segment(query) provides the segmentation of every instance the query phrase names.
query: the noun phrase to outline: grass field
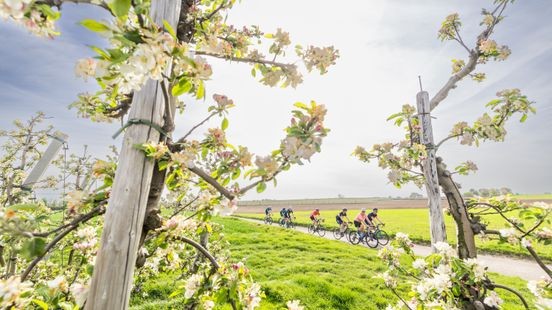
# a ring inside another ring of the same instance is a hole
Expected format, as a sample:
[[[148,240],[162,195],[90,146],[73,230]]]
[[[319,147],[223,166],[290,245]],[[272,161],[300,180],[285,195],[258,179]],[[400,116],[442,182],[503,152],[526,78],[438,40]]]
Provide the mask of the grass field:
[[[387,269],[377,257],[377,252],[363,247],[355,247],[342,242],[329,240],[277,227],[251,223],[231,218],[219,218],[215,220],[225,226],[224,235],[231,245],[232,254],[235,260],[245,259],[254,279],[261,284],[266,295],[261,305],[261,309],[284,309],[286,300],[300,299],[307,309],[383,309],[387,304],[396,302],[396,297],[386,289],[381,280],[372,278],[378,273]],[[147,283],[144,289],[148,294],[147,298],[134,296],[131,301],[132,309],[148,310],[177,309],[181,300],[168,298],[175,285],[173,276],[163,274]],[[516,288],[528,299],[532,300],[526,286],[526,282],[516,277],[508,277],[492,274],[491,278],[496,282]],[[522,309],[515,297],[503,291],[498,291],[506,301],[502,309]],[[408,289],[403,283],[402,290]],[[216,309],[229,309],[223,306]]]
[[[423,243],[429,243],[430,239],[429,224],[429,217],[427,209],[384,209],[379,212],[380,217],[385,224],[384,230],[393,235],[397,232],[401,232],[408,233],[413,241]],[[506,243],[500,243],[496,240],[491,240],[483,241],[477,238],[478,248],[485,252],[511,255],[523,257],[530,257],[529,253],[523,248]],[[454,221],[451,216],[445,216],[448,239],[450,243],[454,243],[456,233]],[[337,226],[334,219],[338,211],[321,210],[321,215],[326,219],[325,226],[332,229]],[[535,250],[545,259],[552,262],[552,247],[539,244],[535,244]],[[300,225],[307,225],[311,223],[309,217],[310,211],[295,211],[296,221]],[[504,221],[497,215],[488,217],[491,223],[488,227],[492,229],[497,229],[504,228]],[[265,218],[263,214],[240,213],[236,215],[251,218],[260,219]],[[350,209],[348,213],[352,221],[361,210],[354,210]],[[275,219],[279,218],[278,211],[280,210],[275,210]]]

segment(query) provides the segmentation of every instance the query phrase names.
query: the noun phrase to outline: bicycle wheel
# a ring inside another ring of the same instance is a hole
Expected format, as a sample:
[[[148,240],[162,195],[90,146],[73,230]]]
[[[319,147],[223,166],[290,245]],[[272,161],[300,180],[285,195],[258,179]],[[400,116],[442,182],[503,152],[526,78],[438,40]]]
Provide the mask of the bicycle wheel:
[[[369,233],[365,236],[364,241],[368,247],[372,248],[376,248],[378,245],[378,240],[373,233]]]
[[[338,227],[333,230],[333,235],[335,239],[340,240],[344,235],[344,233],[342,233],[340,228]]]
[[[266,222],[268,225],[272,225],[273,224],[273,220],[272,217],[269,217],[266,221]]]
[[[386,232],[382,230],[378,230],[375,234],[375,238],[378,240],[379,244],[383,245],[383,246],[387,245],[389,241],[389,237],[387,233]]]
[[[322,227],[318,227],[317,232],[319,236],[324,237],[326,233],[326,230]]]
[[[349,234],[349,238],[348,238],[350,243],[354,245],[355,245],[359,244],[360,240],[360,237],[357,231],[350,231]]]
[[[308,225],[308,233],[314,233],[314,229],[313,225]]]

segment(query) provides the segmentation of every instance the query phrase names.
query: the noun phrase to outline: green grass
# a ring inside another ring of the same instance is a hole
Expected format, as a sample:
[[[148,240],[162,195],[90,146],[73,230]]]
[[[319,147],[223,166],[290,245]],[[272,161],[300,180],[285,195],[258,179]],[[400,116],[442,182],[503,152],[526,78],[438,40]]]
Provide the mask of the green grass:
[[[430,239],[429,224],[429,217],[427,209],[380,209],[379,215],[385,224],[384,230],[393,235],[397,232],[401,232],[408,233],[413,241],[421,243],[429,243]],[[530,257],[530,254],[523,248],[506,243],[501,243],[497,240],[481,240],[478,237],[476,241],[479,249],[483,252],[501,254],[524,257]],[[445,216],[445,220],[448,239],[450,243],[454,244],[456,239],[456,226],[451,216]],[[336,227],[335,216],[339,211],[323,210],[321,212],[325,220],[324,226],[332,229]],[[544,259],[552,262],[552,247],[534,243],[536,252]],[[311,211],[295,211],[296,221],[299,225],[307,225],[311,223],[309,216]],[[491,222],[487,228],[496,229],[504,228],[504,222],[499,215],[485,217]],[[248,213],[246,214],[236,214],[239,216],[258,219],[264,218],[264,214],[258,214]],[[351,222],[360,211],[349,209],[348,213]],[[273,216],[276,220],[279,218],[278,209]]]
[[[372,278],[378,273],[387,269],[377,256],[377,251],[363,247],[317,237],[277,227],[251,223],[232,218],[218,218],[215,220],[225,226],[224,235],[230,243],[233,259],[237,261],[244,258],[251,271],[252,277],[261,284],[266,295],[261,304],[261,309],[283,309],[287,300],[299,299],[309,309],[382,309],[389,303],[396,303],[396,298],[383,284],[381,280]],[[178,309],[179,299],[169,300],[167,297],[174,286],[173,277],[166,275],[160,275],[143,286],[148,297],[133,297],[132,301],[133,309],[147,310]],[[514,287],[530,300],[530,294],[526,288],[526,282],[516,277],[508,277],[492,274],[491,278],[496,282]],[[505,302],[503,309],[523,309],[513,295],[499,291]],[[400,288],[404,293],[408,288],[404,282]]]

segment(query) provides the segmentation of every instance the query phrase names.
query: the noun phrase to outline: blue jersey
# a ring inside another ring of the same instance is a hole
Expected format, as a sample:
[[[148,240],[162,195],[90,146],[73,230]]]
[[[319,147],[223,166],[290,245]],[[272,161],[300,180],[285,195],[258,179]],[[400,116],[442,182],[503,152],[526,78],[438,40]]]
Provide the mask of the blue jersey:
[[[273,210],[271,209],[273,208],[269,207],[265,209],[265,215],[267,215]]]

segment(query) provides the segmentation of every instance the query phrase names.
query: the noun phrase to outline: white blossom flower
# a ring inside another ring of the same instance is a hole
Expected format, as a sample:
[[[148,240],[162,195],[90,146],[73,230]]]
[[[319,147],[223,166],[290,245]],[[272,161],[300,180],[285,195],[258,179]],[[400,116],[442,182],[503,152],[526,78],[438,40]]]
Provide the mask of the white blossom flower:
[[[46,282],[47,285],[50,290],[55,291],[59,291],[63,292],[67,291],[68,287],[68,284],[64,276],[59,276],[54,279]]]
[[[522,246],[526,248],[529,247],[531,247],[532,246],[531,241],[525,238],[522,238],[521,243]]]
[[[496,292],[492,291],[491,290],[488,296],[484,298],[484,303],[488,306],[490,307],[499,308],[503,301]]]
[[[27,299],[20,297],[24,294],[31,291],[33,286],[32,283],[26,281],[21,283],[21,278],[18,276],[13,276],[5,280],[0,280],[0,309],[9,308],[13,305],[21,309],[25,308],[24,306],[30,303],[30,299]]]
[[[304,310],[304,307],[300,305],[300,301],[298,300],[292,300],[294,301],[289,301],[286,303],[288,310]]]
[[[210,300],[206,300],[203,302],[203,306],[204,310],[211,310],[213,309],[215,305],[214,301]]]
[[[83,306],[88,296],[89,286],[86,284],[82,284],[77,282],[72,285],[71,284],[70,291],[78,306],[81,307]]]
[[[247,291],[245,298],[245,303],[247,307],[248,310],[250,310],[254,309],[260,305],[261,299],[261,288],[259,284],[257,283],[253,283],[253,284]]]
[[[444,242],[438,242],[433,245],[433,246],[437,251],[439,253],[446,257],[451,257],[456,256],[456,252],[448,243]]]
[[[89,77],[95,77],[96,75],[96,68],[97,64],[96,60],[95,60],[91,58],[84,58],[86,59],[82,59],[78,60],[75,66],[75,75],[80,78],[82,78],[86,81],[87,81]]]
[[[515,235],[516,231],[512,228],[507,228],[509,229],[501,229],[499,230],[500,236],[504,238],[508,238],[514,235]]]
[[[202,277],[198,274],[194,274],[186,281],[185,288],[185,292],[184,297],[187,299],[191,298],[196,292],[198,289],[201,283]]]
[[[413,260],[412,266],[416,269],[420,270],[424,270],[427,266],[427,262],[423,259],[419,258],[414,261]]]

